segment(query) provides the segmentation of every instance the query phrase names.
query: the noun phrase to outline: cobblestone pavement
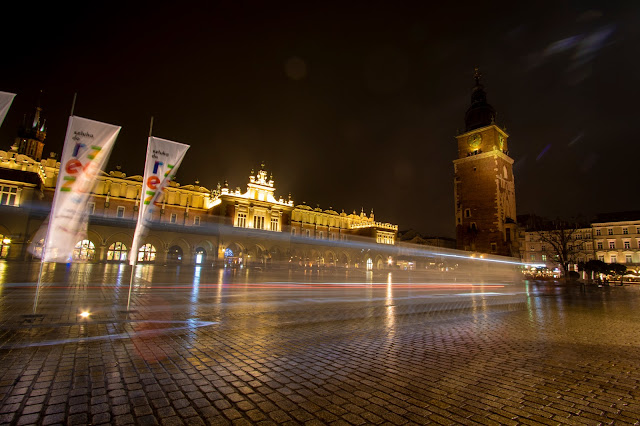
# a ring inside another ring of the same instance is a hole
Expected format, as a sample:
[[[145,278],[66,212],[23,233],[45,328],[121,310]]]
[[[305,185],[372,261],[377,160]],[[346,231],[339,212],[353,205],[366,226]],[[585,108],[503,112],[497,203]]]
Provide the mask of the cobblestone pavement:
[[[46,268],[35,316],[33,312],[35,265],[1,265],[0,272],[0,424],[313,424],[636,424],[640,416],[640,287],[561,286],[549,283],[502,286],[470,286],[463,283],[422,285],[419,277],[401,273],[371,275],[260,273],[256,276],[234,271],[140,267],[130,311],[126,313],[128,266]],[[85,308],[92,313],[87,320],[78,316]]]

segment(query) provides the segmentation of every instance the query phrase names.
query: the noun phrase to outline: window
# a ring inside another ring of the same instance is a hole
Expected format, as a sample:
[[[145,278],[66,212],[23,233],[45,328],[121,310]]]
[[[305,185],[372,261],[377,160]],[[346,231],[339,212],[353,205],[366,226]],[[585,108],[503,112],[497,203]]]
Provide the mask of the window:
[[[629,264],[632,263],[633,263],[632,260],[632,255],[626,255],[625,258],[625,263]]]
[[[118,262],[127,260],[127,256],[128,252],[127,248],[125,244],[121,242],[115,242],[109,246],[107,253],[107,261],[114,261]]]
[[[531,254],[530,259],[531,257],[531,261],[536,261],[536,256],[535,254]]]
[[[628,233],[628,228],[623,228],[623,234],[627,235],[629,232]]]
[[[175,224],[177,221],[177,215],[176,213],[172,213],[170,216],[170,223],[171,223]]]
[[[200,216],[195,216],[194,219],[194,226],[200,226]]]
[[[599,236],[601,235],[601,229],[596,229],[596,235]]]
[[[279,218],[271,218],[271,230],[274,231],[278,231]]]
[[[14,186],[0,186],[0,205],[6,205],[13,206],[17,205],[16,201],[17,197],[17,193],[18,187]]]
[[[607,232],[609,236],[610,235],[613,235],[613,228],[608,228]]]
[[[599,241],[598,243],[597,241],[597,249],[601,249],[599,250],[603,249],[603,242]]]
[[[471,212],[469,208],[467,208],[466,210],[465,208],[464,214],[465,218],[467,218],[471,217]]]
[[[624,248],[626,249],[630,249],[631,245],[630,246],[630,241],[624,241]]]
[[[604,256],[602,255],[598,255],[598,260],[604,262]]]
[[[247,214],[245,213],[238,213],[237,216],[237,227],[246,227],[246,222]]]
[[[308,230],[304,230],[306,231],[306,237],[310,237],[310,230],[306,229]]]
[[[542,256],[541,254],[541,259],[542,261],[546,261],[547,259],[547,255],[543,254]]]
[[[491,243],[491,252],[495,252],[494,253],[497,251],[497,244],[495,243]]]
[[[291,228],[291,233],[294,237],[296,234],[296,230],[295,228]]]
[[[94,260],[95,256],[95,247],[93,243],[89,240],[84,240],[80,241],[76,244],[72,254],[73,260],[82,261],[89,261]]]
[[[254,216],[254,228],[257,229],[264,229],[265,219],[263,216]]]
[[[637,227],[636,229],[636,233],[639,234],[640,234],[640,227]]]
[[[320,239],[323,239],[323,231],[320,231],[318,235],[319,240]]]
[[[609,244],[609,249],[615,249],[615,243],[614,241],[610,241]]]
[[[610,263],[617,263],[617,256],[615,255],[611,255],[610,258]]]
[[[542,252],[546,251],[546,246],[544,245],[541,246],[541,251],[544,251]],[[570,247],[567,248],[570,250]]]
[[[125,207],[123,206],[118,206],[117,209],[117,218],[123,218],[124,216],[125,211]]]
[[[6,235],[4,235],[0,234],[0,258],[5,260],[8,256],[11,242],[10,238]]]
[[[577,233],[575,237],[576,240],[578,240],[582,239],[582,235],[579,233]]]
[[[138,262],[154,262],[156,257],[156,249],[152,244],[148,243],[147,243],[140,248],[138,252]]]
[[[89,215],[93,215],[95,212],[95,202],[89,202],[87,205],[87,212]]]

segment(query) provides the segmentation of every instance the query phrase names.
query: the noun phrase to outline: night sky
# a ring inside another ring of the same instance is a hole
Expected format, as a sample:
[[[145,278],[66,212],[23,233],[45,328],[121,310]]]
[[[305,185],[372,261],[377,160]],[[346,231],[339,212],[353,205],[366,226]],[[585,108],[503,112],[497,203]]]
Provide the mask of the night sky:
[[[3,59],[0,71],[0,90],[18,94],[0,130],[0,149],[9,149],[23,115],[33,111],[40,89],[44,89],[43,106],[49,130],[44,152],[60,152],[74,91],[78,93],[75,115],[123,126],[108,168],[120,165],[127,174],[142,174],[150,117],[155,116],[154,135],[192,145],[177,176],[180,184],[200,183],[210,189],[227,179],[231,188],[245,188],[250,170],[265,161],[275,180],[278,195],[292,194],[294,201],[342,211],[375,210],[376,218],[431,235],[454,236],[453,169],[457,130],[464,131],[464,114],[470,103],[474,66],[480,66],[488,99],[498,112],[498,124],[508,129],[510,154],[515,160],[517,211],[555,217],[640,209],[636,191],[640,77],[640,2],[448,2],[449,6],[428,7],[433,2],[222,2],[203,3],[87,4],[77,9],[55,2],[2,6]]]

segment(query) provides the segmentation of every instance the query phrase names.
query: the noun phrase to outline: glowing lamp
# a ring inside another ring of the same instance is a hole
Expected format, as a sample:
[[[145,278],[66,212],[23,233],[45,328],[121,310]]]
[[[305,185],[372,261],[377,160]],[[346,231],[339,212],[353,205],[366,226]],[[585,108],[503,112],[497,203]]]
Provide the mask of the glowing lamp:
[[[8,238],[4,238],[2,241],[3,244],[7,245],[11,243],[11,240]]]
[[[86,319],[90,316],[90,312],[86,311],[84,311],[80,313],[80,317],[84,319]]]

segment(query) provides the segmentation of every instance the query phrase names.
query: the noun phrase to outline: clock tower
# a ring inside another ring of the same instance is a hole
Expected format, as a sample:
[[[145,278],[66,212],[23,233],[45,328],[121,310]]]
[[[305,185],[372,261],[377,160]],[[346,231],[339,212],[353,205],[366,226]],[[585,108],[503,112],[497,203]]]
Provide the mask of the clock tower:
[[[508,134],[495,123],[496,112],[492,106],[488,104],[484,88],[480,81],[481,75],[476,67],[474,76],[475,82],[471,97],[471,105],[465,113],[465,132],[457,136],[457,158],[454,162],[454,193],[457,249],[508,256],[519,256],[516,229],[516,207],[513,168],[514,160],[509,156],[508,145]]]

